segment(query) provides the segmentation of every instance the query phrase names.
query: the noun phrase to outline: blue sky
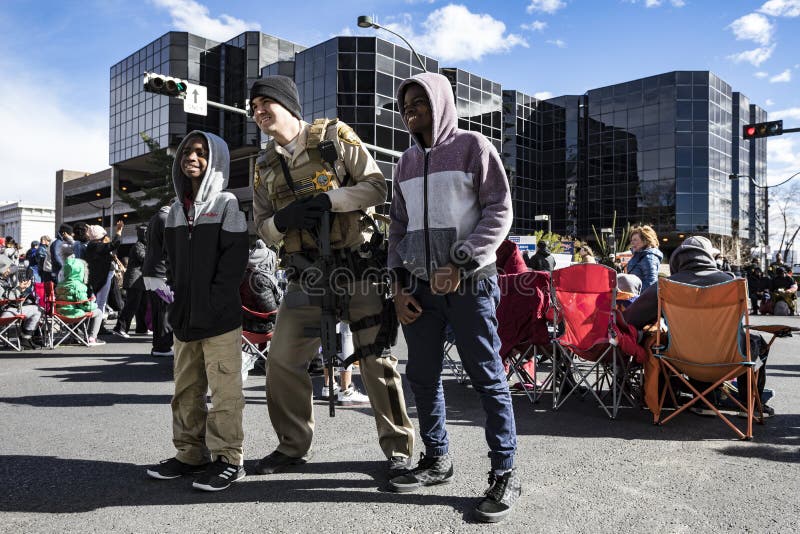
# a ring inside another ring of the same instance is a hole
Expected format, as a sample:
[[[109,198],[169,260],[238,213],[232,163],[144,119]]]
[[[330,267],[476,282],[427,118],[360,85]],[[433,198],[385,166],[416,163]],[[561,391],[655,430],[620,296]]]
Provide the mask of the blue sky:
[[[54,201],[54,171],[64,168],[94,172],[107,167],[109,66],[169,30],[179,30],[224,40],[252,28],[309,46],[338,34],[375,34],[356,27],[355,18],[366,13],[408,37],[421,52],[440,58],[443,66],[458,66],[502,83],[504,87],[542,96],[584,93],[587,89],[673,70],[711,70],[790,127],[800,127],[800,0],[546,0],[445,2],[434,0],[273,2],[198,0],[73,0],[49,1],[3,0],[0,16],[0,69],[0,122],[5,130],[0,142],[0,152],[5,170],[1,199],[48,205]],[[800,169],[800,133],[769,140],[770,183],[778,182]]]

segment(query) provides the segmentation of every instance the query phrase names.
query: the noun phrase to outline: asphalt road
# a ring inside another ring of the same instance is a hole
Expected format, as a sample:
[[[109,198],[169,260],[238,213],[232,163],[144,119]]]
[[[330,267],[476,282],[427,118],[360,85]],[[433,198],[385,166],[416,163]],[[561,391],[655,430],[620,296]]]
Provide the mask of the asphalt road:
[[[469,512],[486,486],[488,462],[482,428],[483,414],[476,393],[447,375],[448,423],[456,469],[455,482],[404,496],[383,491],[385,463],[378,446],[374,423],[368,408],[338,409],[336,419],[328,418],[326,404],[318,400],[314,462],[294,471],[270,476],[254,476],[255,461],[273,450],[277,442],[268,420],[261,375],[246,380],[245,447],[247,477],[226,491],[212,494],[191,489],[191,480],[155,481],[146,476],[144,467],[173,455],[170,424],[171,359],[152,359],[145,339],[111,341],[106,346],[87,349],[73,347],[39,353],[0,351],[0,473],[4,487],[0,493],[0,532],[467,532],[479,531],[526,532],[797,532],[800,498],[800,336],[775,341],[770,358],[767,385],[777,391],[771,402],[777,415],[755,429],[755,440],[741,443],[719,420],[688,414],[662,427],[653,426],[648,411],[628,409],[611,422],[593,402],[574,400],[556,413],[548,409],[549,396],[534,407],[523,395],[514,395],[520,447],[516,462],[526,480],[521,501],[510,519],[496,527],[472,523]],[[406,349],[402,341],[394,351],[404,362]],[[780,318],[784,324],[800,325],[800,318]],[[409,411],[415,421],[413,397],[407,392]],[[760,324],[776,321],[754,318]]]

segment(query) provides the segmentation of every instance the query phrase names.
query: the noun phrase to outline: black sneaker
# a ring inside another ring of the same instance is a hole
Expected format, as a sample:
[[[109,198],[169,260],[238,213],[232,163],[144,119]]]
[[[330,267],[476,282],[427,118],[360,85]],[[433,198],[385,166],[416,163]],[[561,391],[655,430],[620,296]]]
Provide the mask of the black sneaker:
[[[226,489],[233,483],[245,477],[246,473],[244,467],[228,463],[219,457],[216,461],[209,465],[204,474],[197,478],[192,484],[194,488],[206,491],[220,491]]]
[[[474,511],[475,518],[481,522],[492,523],[500,521],[511,512],[515,503],[521,495],[521,481],[517,469],[513,468],[512,470],[502,475],[496,475],[492,472],[489,473],[489,487],[484,493],[484,498],[479,502]]]
[[[402,456],[392,456],[388,461],[388,476],[389,480],[396,478],[409,472],[411,464],[411,458]]]
[[[147,474],[151,477],[156,479],[165,480],[174,479],[182,476],[196,474],[204,472],[210,463],[205,463],[198,465],[193,465],[182,462],[175,458],[171,458],[162,461],[157,465],[152,466],[147,469]]]
[[[127,339],[131,337],[128,333],[121,330],[113,329],[111,332],[113,335]]]
[[[298,465],[302,465],[308,462],[311,458],[311,451],[302,457],[291,457],[276,450],[271,453],[260,460],[257,465],[256,472],[260,474],[273,474],[283,471],[291,466]]]
[[[453,474],[453,466],[449,455],[437,456],[427,456],[423,453],[420,458],[418,465],[404,474],[390,479],[389,484],[389,489],[395,492],[402,493],[412,491],[422,486],[427,486],[448,483],[452,480]]]

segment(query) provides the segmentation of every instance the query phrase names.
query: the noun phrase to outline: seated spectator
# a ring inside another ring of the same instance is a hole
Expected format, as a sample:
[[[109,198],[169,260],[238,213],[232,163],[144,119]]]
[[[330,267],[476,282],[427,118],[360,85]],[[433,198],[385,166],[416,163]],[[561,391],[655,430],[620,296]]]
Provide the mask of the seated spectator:
[[[41,310],[33,301],[31,288],[32,280],[21,281],[17,278],[15,266],[9,257],[0,255],[0,300],[17,301],[17,303],[10,302],[0,307],[0,317],[10,317],[17,313],[25,315],[20,333],[21,343],[30,348],[37,348],[33,345],[32,338],[41,317]]]
[[[550,253],[547,242],[543,240],[541,240],[537,243],[535,252],[531,260],[530,266],[532,270],[552,272],[555,268],[556,263],[554,256]]]
[[[671,274],[668,279],[679,282],[703,287],[726,282],[734,278],[733,273],[722,271],[718,268],[714,258],[717,251],[705,236],[688,237],[672,254],[669,264]],[[644,290],[637,300],[622,313],[626,322],[640,330],[646,326],[655,323],[658,317],[657,283]],[[754,358],[759,356],[765,365],[769,347],[761,336],[751,333],[751,352]],[[766,364],[759,373],[757,388],[763,399],[766,371]],[[774,413],[772,409],[765,405],[763,414],[768,415]],[[745,389],[740,388],[740,401],[746,403],[744,396]],[[706,412],[701,408],[696,409],[700,412]],[[701,390],[706,388],[699,384]]]
[[[624,311],[629,306],[638,299],[641,292],[642,281],[634,275],[626,274],[617,274],[617,306],[620,311]]]
[[[88,312],[95,311],[89,326],[90,334],[88,340],[90,346],[102,345],[106,343],[96,337],[102,323],[103,317],[94,301],[88,301],[89,293],[87,284],[89,275],[87,265],[84,260],[76,258],[74,254],[73,245],[63,244],[60,252],[62,259],[62,281],[57,284],[55,291],[57,301],[74,302],[78,304],[67,304],[58,306],[56,312],[68,317],[79,317]]]
[[[277,262],[276,254],[259,238],[250,253],[244,279],[240,285],[240,294],[243,306],[251,310],[262,313],[278,310],[283,294],[274,275]],[[243,329],[250,332],[265,333],[272,331],[275,320],[274,316],[266,320],[244,313],[243,320]]]
[[[770,284],[770,280],[759,267],[755,267],[750,269],[747,275],[748,291],[751,305],[751,309],[750,313],[753,315],[759,315],[759,300],[764,290],[769,288]]]
[[[776,270],[776,275],[772,282],[772,289],[773,315],[794,315],[795,311],[796,294],[798,286],[788,270],[779,266]]]
[[[654,230],[650,226],[646,226],[636,227],[631,230],[630,237],[630,249],[633,254],[626,267],[626,273],[636,275],[642,282],[642,292],[657,282],[658,274],[663,254],[658,248],[658,239]]]
[[[580,248],[578,253],[580,257],[580,263],[597,263],[594,255],[592,249],[588,246],[585,245]]]

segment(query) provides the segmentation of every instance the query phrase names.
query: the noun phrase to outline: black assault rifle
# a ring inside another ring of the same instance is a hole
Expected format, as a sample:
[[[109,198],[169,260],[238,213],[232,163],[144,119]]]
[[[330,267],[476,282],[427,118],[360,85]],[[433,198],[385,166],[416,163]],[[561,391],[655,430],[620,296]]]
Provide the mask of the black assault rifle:
[[[329,417],[335,417],[335,411],[336,399],[334,395],[335,369],[338,358],[336,326],[338,322],[337,317],[337,296],[332,285],[332,277],[335,266],[335,261],[331,246],[330,235],[331,212],[325,211],[320,221],[318,236],[318,244],[320,255],[317,264],[320,269],[319,285],[315,289],[321,290],[321,321],[320,328],[306,328],[304,334],[308,337],[319,337],[321,341],[322,353],[328,369],[329,395]]]

